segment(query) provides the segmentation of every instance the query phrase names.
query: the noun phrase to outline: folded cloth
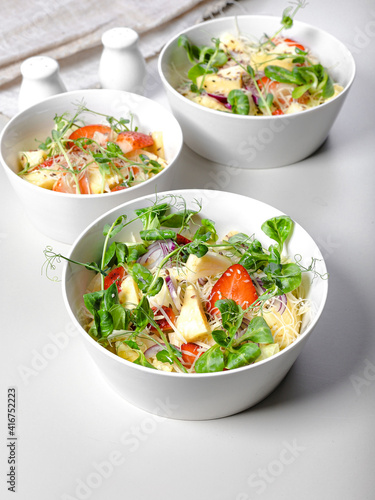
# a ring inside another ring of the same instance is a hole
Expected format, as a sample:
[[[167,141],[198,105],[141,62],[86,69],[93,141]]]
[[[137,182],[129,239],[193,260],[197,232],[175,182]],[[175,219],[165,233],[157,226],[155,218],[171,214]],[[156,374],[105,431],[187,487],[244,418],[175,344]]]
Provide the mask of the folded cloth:
[[[0,88],[1,92],[0,112],[10,116],[16,113],[19,88],[21,80],[20,65],[24,59],[37,55],[46,55],[58,60],[61,67],[61,75],[68,90],[98,87],[98,66],[102,48],[101,37],[106,30],[118,26],[131,27],[140,34],[140,47],[145,59],[158,53],[167,40],[180,31],[215,14],[222,12],[223,8],[230,4],[236,4],[239,0],[142,0],[113,0],[106,2],[99,0],[48,0],[35,0],[31,2],[24,0],[13,0],[2,5],[2,26],[0,36]]]

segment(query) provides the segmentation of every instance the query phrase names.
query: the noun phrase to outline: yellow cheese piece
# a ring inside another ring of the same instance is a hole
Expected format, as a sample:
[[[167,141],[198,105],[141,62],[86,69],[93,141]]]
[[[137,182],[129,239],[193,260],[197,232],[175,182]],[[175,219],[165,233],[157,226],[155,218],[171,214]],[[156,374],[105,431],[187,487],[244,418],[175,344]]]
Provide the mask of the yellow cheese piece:
[[[208,108],[213,109],[220,111],[228,112],[227,108],[221,103],[217,100],[216,99],[206,95],[198,96],[194,95],[191,99],[192,101],[197,103]]]
[[[88,166],[86,170],[91,194],[98,194],[102,193],[106,186],[111,189],[122,182],[121,177],[115,173],[111,175],[105,177],[103,186],[103,178],[101,174],[97,165],[91,164],[93,165]]]
[[[189,285],[186,289],[183,303],[180,314],[177,319],[176,326],[187,342],[194,342],[201,339],[210,333],[210,327],[207,321],[198,291],[196,289],[193,285]]]
[[[157,157],[164,159],[165,159],[164,143],[163,138],[163,133],[160,131],[156,131],[151,134],[151,136],[154,142],[153,145],[148,147],[144,148],[144,152],[145,151],[152,153]]]

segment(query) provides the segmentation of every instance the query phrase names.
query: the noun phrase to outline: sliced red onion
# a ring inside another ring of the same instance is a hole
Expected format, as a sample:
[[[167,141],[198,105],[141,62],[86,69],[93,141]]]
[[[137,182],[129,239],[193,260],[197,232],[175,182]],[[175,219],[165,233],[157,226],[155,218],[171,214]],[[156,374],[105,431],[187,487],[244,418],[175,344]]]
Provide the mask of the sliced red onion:
[[[166,283],[172,299],[178,311],[179,310],[181,309],[181,304],[178,296],[177,291],[170,276],[168,274],[165,278],[165,281]]]
[[[137,262],[149,268],[157,267],[166,256],[177,247],[174,241],[170,239],[166,240],[156,241],[149,246],[146,253],[139,258]]]
[[[275,299],[279,301],[279,307],[277,311],[278,312],[282,315],[284,312],[286,308],[287,304],[287,298],[285,294],[275,297],[272,301],[272,305],[276,304],[275,303]],[[263,292],[267,291],[266,290],[263,285],[263,284],[262,280],[258,277],[253,278],[257,284],[262,291]]]
[[[225,96],[209,93],[207,93],[207,95],[215,99],[221,103],[225,105],[228,101],[227,102],[227,97]]]
[[[233,109],[232,108],[232,107],[229,103],[225,103],[227,104],[224,104],[225,108],[227,108],[229,110]]]
[[[147,359],[148,358],[156,357],[156,354],[167,347],[165,345],[164,343],[159,344],[155,344],[147,349],[144,353],[144,355]],[[177,347],[172,344],[169,345],[171,345],[177,349],[179,349]]]

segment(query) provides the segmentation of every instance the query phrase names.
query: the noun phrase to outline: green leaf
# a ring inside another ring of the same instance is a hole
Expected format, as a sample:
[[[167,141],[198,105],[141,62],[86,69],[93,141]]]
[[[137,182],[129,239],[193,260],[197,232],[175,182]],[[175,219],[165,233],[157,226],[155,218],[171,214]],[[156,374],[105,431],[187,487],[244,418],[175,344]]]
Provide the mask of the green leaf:
[[[187,56],[190,62],[193,63],[195,62],[196,50],[194,50],[193,46],[186,35],[181,35],[178,39],[178,47],[180,47],[184,48],[187,54]]]
[[[140,350],[139,346],[138,345],[134,340],[128,339],[129,340],[124,340],[123,342],[128,345],[131,349],[136,350]]]
[[[160,218],[160,225],[164,227],[177,228],[184,228],[188,226],[188,222],[190,221],[191,217],[197,213],[197,211],[189,210],[186,210],[166,215]]]
[[[100,290],[100,291],[84,294],[83,297],[85,306],[94,317],[95,313],[101,308],[102,299],[103,301],[104,290]]]
[[[334,94],[334,87],[333,82],[330,76],[328,74],[327,76],[327,80],[325,85],[323,88],[322,95],[323,99],[326,99],[333,96]]]
[[[293,72],[279,66],[271,65],[267,65],[264,70],[266,76],[271,79],[283,83],[288,83],[292,84],[301,85],[305,83],[298,72]]]
[[[103,296],[103,300],[101,309],[103,309],[107,311],[109,311],[112,306],[119,303],[118,290],[116,282],[113,282],[104,292]]]
[[[146,230],[140,231],[140,236],[142,240],[147,241],[156,241],[170,239],[174,239],[176,238],[176,234],[175,232],[171,230],[150,229]]]
[[[292,97],[295,99],[296,99],[300,98],[303,94],[311,88],[312,84],[310,83],[311,84],[306,84],[295,88],[292,93]]]
[[[193,241],[208,242],[214,243],[218,240],[218,236],[216,230],[214,221],[207,219],[201,219],[201,225],[194,235],[193,237]]]
[[[225,367],[229,370],[246,366],[254,362],[258,358],[261,353],[260,349],[257,344],[253,343],[248,343],[241,345],[238,349],[228,352],[226,360]]]
[[[184,249],[190,254],[196,255],[196,256],[200,258],[204,256],[208,251],[208,247],[204,244],[202,242],[201,244],[199,240],[196,240],[187,245],[186,245]]]
[[[194,84],[197,84],[197,78],[205,74],[206,74],[206,68],[205,68],[200,64],[196,64],[190,68],[187,75],[189,79],[193,81]]]
[[[265,234],[278,243],[279,247],[279,251],[281,252],[283,244],[291,233],[293,225],[293,221],[287,216],[281,216],[272,218],[266,221],[262,224],[261,228]]]
[[[228,102],[231,106],[231,110],[234,114],[247,115],[249,114],[250,108],[249,99],[247,95],[241,90],[237,89],[232,89],[229,93],[227,98]]]
[[[131,320],[134,324],[137,331],[142,331],[154,317],[154,314],[149,304],[147,297],[143,296],[140,302],[136,308],[131,311]]]
[[[103,233],[104,236],[109,236],[109,238],[111,238],[121,231],[125,225],[127,217],[126,215],[120,215],[115,221],[112,225],[107,224],[104,226]]]
[[[210,373],[214,372],[223,371],[224,367],[224,354],[220,349],[220,345],[215,345],[209,349],[198,358],[195,363],[195,371],[198,373]]]
[[[230,341],[230,337],[228,337],[228,333],[226,331],[220,330],[215,330],[212,332],[212,336],[216,343],[219,345],[223,347],[226,347]]]
[[[243,316],[243,311],[240,305],[237,304],[234,300],[230,299],[220,299],[215,302],[215,307],[217,307],[221,314],[222,325],[228,332],[231,338],[236,333],[242,322]]]
[[[140,256],[144,255],[147,251],[147,248],[142,244],[136,244],[128,247],[128,251],[127,262],[130,263],[136,262]]]
[[[98,315],[100,320],[100,330],[102,337],[106,337],[112,333],[114,328],[113,325],[113,320],[112,316],[108,310],[101,309],[98,311]]]
[[[130,310],[126,309],[120,304],[114,304],[109,311],[112,317],[113,321],[113,330],[126,330],[129,328],[130,316]]]
[[[138,286],[142,292],[146,292],[151,283],[152,283],[153,277],[152,273],[145,267],[139,263],[135,263],[132,268],[131,273]]]
[[[302,279],[302,275],[301,270],[299,266],[293,263],[288,263],[283,265],[282,265],[280,274],[272,276],[279,288],[282,293],[287,293],[292,291],[296,289],[301,283]]]
[[[262,316],[256,316],[251,320],[247,329],[244,335],[237,340],[237,345],[243,342],[249,340],[255,343],[261,343],[270,344],[274,342],[271,330],[266,322]]]

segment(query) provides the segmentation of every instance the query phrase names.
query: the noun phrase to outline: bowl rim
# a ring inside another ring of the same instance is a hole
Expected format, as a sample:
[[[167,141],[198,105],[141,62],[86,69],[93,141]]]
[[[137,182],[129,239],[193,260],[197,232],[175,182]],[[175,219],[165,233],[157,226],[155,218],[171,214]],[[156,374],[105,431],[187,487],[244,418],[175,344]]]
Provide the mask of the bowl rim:
[[[328,294],[328,280],[324,279],[322,300],[319,308],[304,332],[289,346],[268,358],[246,366],[227,371],[208,373],[190,373],[168,372],[157,370],[153,370],[131,362],[107,350],[91,337],[84,329],[75,316],[69,304],[67,293],[67,278],[69,262],[65,262],[62,274],[62,293],[65,306],[71,318],[83,337],[88,342],[103,355],[116,362],[135,369],[149,375],[156,374],[159,376],[196,380],[198,378],[204,378],[226,376],[233,376],[237,373],[253,369],[281,356],[286,352],[296,349],[299,343],[309,336],[312,331],[315,327],[324,310]],[[139,198],[128,201],[106,212],[97,218],[79,234],[73,243],[69,251],[68,258],[71,258],[78,244],[84,239],[94,226],[100,225],[100,221],[116,211],[127,209],[129,205],[145,200],[149,200],[167,195],[184,195],[184,193],[192,193],[196,196],[200,194],[211,193],[217,193],[223,196],[228,195],[238,197],[244,200],[250,199],[260,204],[272,209],[280,215],[287,215],[269,204],[253,198],[244,195],[231,192],[201,189],[174,189],[151,195],[146,195]],[[314,244],[324,272],[328,275],[325,260],[316,242],[310,235],[298,222],[293,219],[294,222],[302,231]]]
[[[8,175],[11,175],[15,182],[22,182],[22,186],[27,186],[37,194],[43,192],[45,196],[57,196],[63,199],[72,199],[76,200],[81,199],[106,199],[110,197],[122,196],[126,193],[132,193],[158,179],[159,175],[165,175],[170,167],[174,166],[182,150],[184,142],[181,126],[169,109],[163,106],[158,102],[141,95],[125,91],[114,89],[83,89],[79,90],[75,90],[54,95],[42,100],[19,112],[9,120],[3,129],[0,134],[0,164]],[[2,146],[4,138],[9,128],[26,113],[36,111],[39,106],[45,103],[66,97],[73,96],[81,96],[83,99],[85,94],[104,93],[111,93],[134,95],[139,100],[151,102],[162,110],[173,123],[173,127],[178,134],[177,151],[175,155],[159,173],[150,178],[136,185],[123,190],[85,195],[83,194],[79,195],[72,193],[61,193],[46,189],[26,181],[19,176],[6,162],[2,152]]]
[[[314,30],[321,33],[339,43],[347,54],[353,68],[349,81],[338,95],[325,102],[320,105],[301,112],[293,113],[282,115],[263,115],[257,116],[228,113],[203,106],[190,100],[183,96],[170,84],[165,75],[162,67],[166,53],[170,46],[174,44],[182,34],[187,34],[200,28],[220,23],[224,20],[230,21],[235,21],[238,19],[257,19],[280,20],[280,16],[263,15],[257,14],[253,15],[249,14],[243,15],[221,17],[216,19],[205,21],[190,27],[181,31],[167,42],[160,53],[158,60],[158,69],[159,75],[166,90],[170,92],[177,97],[183,102],[194,107],[196,109],[205,110],[215,116],[221,116],[232,117],[228,119],[251,120],[282,120],[295,119],[299,116],[306,116],[306,113],[312,113],[326,106],[340,98],[341,100],[347,93],[352,85],[356,75],[356,67],[355,60],[351,52],[343,42],[327,31],[310,24],[296,20],[293,25],[299,26],[302,28]]]

